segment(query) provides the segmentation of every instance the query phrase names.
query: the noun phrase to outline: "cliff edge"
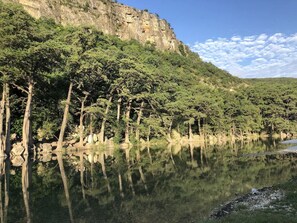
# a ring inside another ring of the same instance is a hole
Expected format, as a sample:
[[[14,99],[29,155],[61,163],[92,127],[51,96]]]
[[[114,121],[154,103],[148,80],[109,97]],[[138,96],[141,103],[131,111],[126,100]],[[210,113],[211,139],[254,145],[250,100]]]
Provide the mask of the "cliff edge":
[[[5,2],[15,2],[21,4],[30,15],[36,18],[44,17],[53,18],[58,23],[65,25],[71,25],[76,26],[85,25],[94,27],[106,34],[115,35],[124,40],[129,40],[134,39],[142,43],[146,43],[149,42],[155,45],[157,49],[163,50],[178,51],[180,46],[185,47],[176,37],[174,32],[167,21],[158,17],[158,15],[152,14],[144,10],[140,10],[117,3],[112,0],[2,0]]]

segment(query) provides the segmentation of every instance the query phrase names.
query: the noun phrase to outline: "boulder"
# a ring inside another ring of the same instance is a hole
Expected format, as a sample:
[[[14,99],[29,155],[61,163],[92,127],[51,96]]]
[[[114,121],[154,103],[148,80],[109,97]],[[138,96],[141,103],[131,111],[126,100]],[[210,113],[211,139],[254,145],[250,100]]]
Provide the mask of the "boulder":
[[[89,144],[93,144],[94,140],[93,141],[93,136],[91,133],[87,138],[88,145]]]
[[[18,167],[22,166],[22,165],[24,162],[25,161],[22,156],[15,156],[11,157],[11,160],[12,166]]]
[[[51,145],[53,147],[57,147],[57,142],[55,141],[56,142],[52,142]]]
[[[40,144],[41,152],[44,153],[51,153],[53,149],[52,145],[49,143],[42,143],[44,144]]]
[[[67,144],[70,146],[73,146],[77,141],[77,139],[75,138],[73,139],[72,139],[68,141],[67,140]]]
[[[38,159],[42,162],[48,162],[52,160],[52,154],[48,153],[46,154],[44,154]]]
[[[10,155],[13,157],[14,156],[19,156],[23,154],[25,150],[25,149],[22,144],[23,143],[18,142],[20,143],[17,143],[13,144],[12,148],[11,149]]]
[[[93,134],[93,141],[96,142],[98,141],[98,136],[95,134]]]

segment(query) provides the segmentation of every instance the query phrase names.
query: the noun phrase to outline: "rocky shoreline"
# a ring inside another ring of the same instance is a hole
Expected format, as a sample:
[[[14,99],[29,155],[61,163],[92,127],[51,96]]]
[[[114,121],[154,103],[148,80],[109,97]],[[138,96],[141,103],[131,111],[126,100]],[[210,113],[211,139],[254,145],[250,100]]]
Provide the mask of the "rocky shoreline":
[[[241,210],[251,211],[268,209],[271,210],[277,209],[279,208],[277,204],[276,205],[276,201],[279,201],[283,199],[285,195],[284,191],[280,190],[281,189],[276,189],[273,187],[266,187],[258,190],[256,189],[252,189],[250,193],[234,199],[224,204],[220,207],[216,209],[211,213],[210,218],[213,219],[219,219],[225,217],[230,214]],[[285,208],[289,213],[291,209],[291,207],[287,206],[281,208]]]

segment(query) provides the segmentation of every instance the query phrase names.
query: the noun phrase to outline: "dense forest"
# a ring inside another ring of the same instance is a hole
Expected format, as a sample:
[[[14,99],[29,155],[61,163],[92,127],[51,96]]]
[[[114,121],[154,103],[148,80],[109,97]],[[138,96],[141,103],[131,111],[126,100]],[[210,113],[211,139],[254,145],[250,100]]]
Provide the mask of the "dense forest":
[[[135,41],[123,41],[113,36],[107,36],[91,27],[63,27],[46,18],[36,20],[29,16],[21,7],[11,4],[5,4],[0,1],[0,59],[1,93],[0,120],[1,150],[9,153],[11,140],[20,141],[27,152],[36,141],[57,141],[57,149],[61,149],[66,138],[76,141],[78,146],[83,146],[88,135],[88,142],[95,140],[102,143],[111,138],[116,143],[133,143],[158,139],[173,141],[176,134],[183,136],[190,140],[202,137],[222,135],[233,138],[244,138],[250,135],[294,134],[297,129],[297,79],[273,79],[243,80],[233,76],[209,63],[203,62],[197,54],[187,51],[182,46],[180,53],[158,51],[151,42],[143,45]]]

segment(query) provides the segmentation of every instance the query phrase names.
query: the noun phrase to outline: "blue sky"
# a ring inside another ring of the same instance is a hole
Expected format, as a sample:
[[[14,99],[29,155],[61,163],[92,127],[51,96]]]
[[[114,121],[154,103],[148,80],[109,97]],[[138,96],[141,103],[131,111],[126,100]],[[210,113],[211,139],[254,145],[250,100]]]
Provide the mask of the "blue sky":
[[[237,76],[244,77],[271,77],[286,76],[297,77],[297,0],[119,0],[117,1],[139,9],[148,9],[150,12],[159,14],[160,17],[166,19],[172,26],[178,38],[186,44],[190,46],[192,50],[198,53],[204,61],[209,61]]]

